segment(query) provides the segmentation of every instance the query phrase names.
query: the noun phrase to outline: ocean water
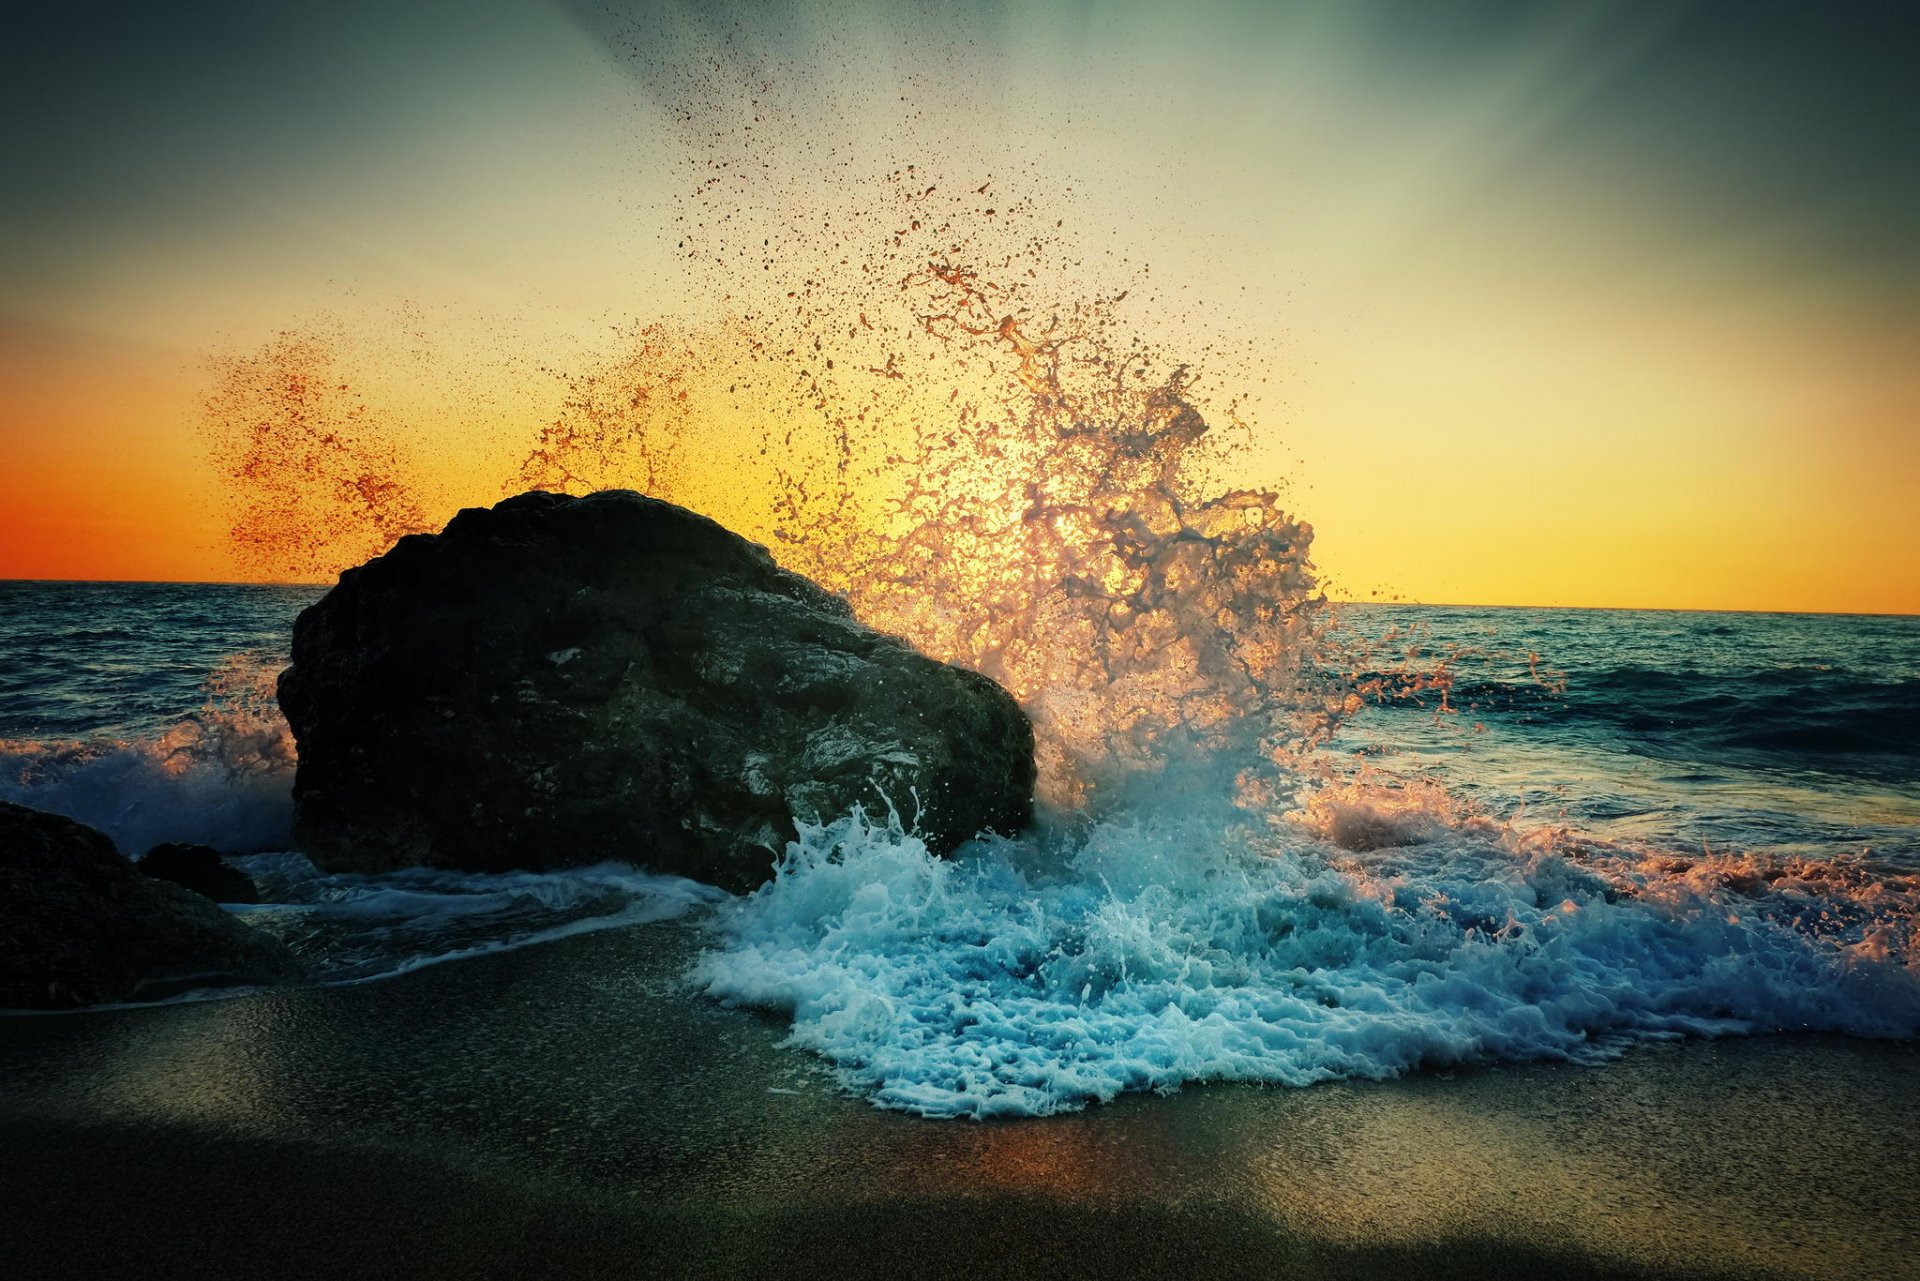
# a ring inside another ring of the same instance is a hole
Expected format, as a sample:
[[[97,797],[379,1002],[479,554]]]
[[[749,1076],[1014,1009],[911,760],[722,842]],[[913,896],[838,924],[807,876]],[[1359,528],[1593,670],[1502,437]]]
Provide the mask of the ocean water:
[[[1566,822],[1587,833],[1682,850],[1731,849],[1784,856],[1858,857],[1895,867],[1920,871],[1920,618],[1887,616],[1355,606],[1344,613],[1350,626],[1369,635],[1424,636],[1433,652],[1448,657],[1453,680],[1444,712],[1432,693],[1370,709],[1349,723],[1336,747],[1372,755],[1383,770],[1439,777],[1456,796],[1481,801],[1502,816]]]
[[[272,676],[284,665],[293,617],[320,592],[313,588],[220,585],[0,582],[0,798],[72,815],[104,830],[131,856],[169,840],[195,841],[244,852],[283,848],[289,836],[292,745],[272,699]]]
[[[1383,664],[1411,647],[1448,674],[1447,689],[1391,692],[1351,716],[1281,798],[1250,805],[1240,760],[1214,743],[1160,763],[1096,805],[1053,805],[1034,833],[977,841],[951,860],[933,859],[893,815],[854,813],[804,830],[761,891],[743,897],[613,864],[555,876],[482,877],[427,870],[377,877],[324,875],[287,846],[292,750],[269,698],[295,612],[318,594],[313,588],[0,583],[0,797],[70,814],[104,828],[131,854],[163,839],[205,840],[241,855],[271,901],[244,911],[310,957],[319,982],[355,982],[574,932],[680,917],[702,940],[686,995],[773,1010],[791,1020],[793,1052],[819,1055],[846,1086],[880,1105],[941,1117],[1047,1114],[1146,1090],[1224,1079],[1294,1085],[1477,1061],[1604,1060],[1648,1039],[1812,1029],[1903,1039],[1920,1034],[1920,975],[1912,938],[1920,907],[1920,619],[1360,606],[1343,608],[1336,635]]]

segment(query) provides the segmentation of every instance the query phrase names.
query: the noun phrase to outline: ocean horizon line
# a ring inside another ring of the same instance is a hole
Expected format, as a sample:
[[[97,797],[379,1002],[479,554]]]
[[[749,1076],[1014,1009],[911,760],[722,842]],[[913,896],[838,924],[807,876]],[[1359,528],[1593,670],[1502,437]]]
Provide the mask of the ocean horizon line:
[[[1920,618],[1920,611],[1887,610],[1805,609],[1741,607],[1632,605],[1589,605],[1552,603],[1400,600],[1328,597],[1328,603],[1343,607],[1462,609],[1482,609],[1632,613],[1707,614],[1849,618]],[[269,588],[330,587],[335,583],[325,580],[270,580],[100,578],[67,578],[20,576],[0,576],[0,585],[25,584],[83,586],[203,586]]]

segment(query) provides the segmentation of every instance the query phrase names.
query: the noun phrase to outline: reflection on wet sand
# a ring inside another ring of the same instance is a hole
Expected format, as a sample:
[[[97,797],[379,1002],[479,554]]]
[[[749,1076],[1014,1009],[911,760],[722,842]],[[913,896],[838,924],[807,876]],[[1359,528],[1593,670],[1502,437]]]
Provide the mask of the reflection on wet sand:
[[[125,1128],[157,1155],[174,1142],[291,1145],[292,1161],[344,1160],[361,1151],[403,1152],[525,1189],[557,1189],[699,1224],[899,1217],[946,1205],[954,1217],[1057,1214],[1063,1232],[1188,1215],[1238,1234],[1234,1251],[1404,1257],[1576,1257],[1660,1271],[1846,1277],[1899,1274],[1914,1255],[1920,1169],[1903,1117],[1920,1072],[1912,1047],[1818,1038],[1765,1038],[1646,1046],[1607,1067],[1524,1066],[1307,1089],[1195,1088],[1170,1097],[1134,1096],[1078,1114],[1009,1123],[933,1122],[875,1109],[838,1091],[816,1062],[780,1047],[776,1023],[689,999],[678,977],[698,938],[681,923],[576,938],[364,986],[285,992],[197,1004],[0,1022],[0,1066],[8,1080],[0,1127],[83,1137]],[[132,1194],[133,1171],[91,1170],[105,1197]]]

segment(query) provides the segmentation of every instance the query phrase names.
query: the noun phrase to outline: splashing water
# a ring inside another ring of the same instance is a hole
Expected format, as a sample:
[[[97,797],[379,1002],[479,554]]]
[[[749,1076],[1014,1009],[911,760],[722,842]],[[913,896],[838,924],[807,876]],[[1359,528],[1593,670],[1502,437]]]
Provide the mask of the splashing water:
[[[969,413],[955,431],[921,437],[887,529],[862,556],[848,558],[843,588],[868,620],[911,637],[931,653],[982,670],[1012,690],[1035,718],[1044,774],[1058,802],[1083,806],[1099,783],[1162,769],[1172,755],[1297,745],[1315,736],[1302,681],[1319,636],[1321,600],[1307,555],[1312,530],[1283,511],[1275,493],[1253,490],[1208,491],[1208,470],[1226,450],[1190,399],[1185,368],[1148,378],[1102,343],[1097,322],[1032,339],[990,285],[959,269],[935,267],[907,284],[932,289],[937,311],[920,317],[926,332],[943,344],[989,342],[1014,353],[1013,383],[997,417]]]
[[[121,850],[135,855],[163,842],[184,841],[245,853],[285,848],[291,830],[291,788],[296,762],[295,744],[275,700],[274,683],[283,661],[274,655],[229,654],[206,679],[201,710],[156,734],[119,738],[0,740],[0,798],[68,815],[104,831]]]
[[[217,362],[215,387],[202,407],[212,466],[226,483],[230,504],[229,540],[240,563],[257,574],[294,581],[328,573],[385,551],[400,537],[429,527],[415,492],[402,478],[410,469],[392,427],[343,376],[336,352],[338,342],[320,334],[286,331],[254,356]]]
[[[1497,821],[1429,781],[1377,778],[1314,754],[1365,703],[1427,698],[1448,715],[1451,673],[1415,636],[1357,637],[1336,632],[1309,556],[1313,530],[1245,469],[1262,354],[1212,336],[1207,316],[1067,226],[1072,191],[1044,172],[1002,176],[809,156],[815,121],[766,69],[719,60],[671,70],[691,180],[671,207],[692,290],[720,303],[718,319],[639,326],[612,357],[560,378],[558,403],[497,489],[635,487],[704,512],[769,545],[783,563],[846,595],[863,619],[1006,684],[1035,719],[1049,819],[1026,838],[977,842],[951,861],[931,858],[913,834],[857,813],[801,832],[762,891],[721,905],[695,979],[712,996],[790,1014],[793,1044],[820,1054],[877,1103],[934,1116],[1035,1115],[1205,1079],[1293,1084],[1500,1059],[1599,1060],[1642,1038],[1800,1028],[1908,1038],[1920,1032],[1920,981],[1911,944],[1920,895],[1912,876],[1858,862],[1731,855],[1693,857]],[[416,526],[421,505],[385,435],[356,436],[379,415],[326,407],[349,385],[295,344],[230,377],[213,426],[242,506],[236,537],[269,548],[285,533],[261,511],[356,522],[371,549]],[[1530,658],[1533,686],[1550,695],[1560,677]]]
[[[1344,1077],[1383,1078],[1421,1067],[1532,1059],[1598,1063],[1645,1039],[1791,1028],[1910,1038],[1920,1031],[1920,981],[1908,964],[1920,883],[1833,864],[1706,860],[1684,865],[1554,833],[1520,833],[1447,804],[1352,789],[1288,832],[1231,813],[1158,810],[1103,822],[1067,841],[982,842],[953,861],[933,859],[911,834],[857,816],[803,831],[768,887],[722,911],[723,944],[704,956],[695,977],[715,997],[790,1013],[793,1044],[826,1057],[848,1085],[884,1105],[935,1117],[1045,1115],[1132,1092],[1215,1080],[1300,1085]],[[1325,838],[1358,835],[1355,850]]]
[[[1145,342],[1128,302],[1161,329],[1182,329],[1191,318],[1156,296],[1139,269],[1116,291],[1081,297],[1083,250],[1034,197],[1004,199],[992,182],[957,184],[908,165],[836,189],[768,190],[769,121],[782,113],[764,84],[743,89],[752,114],[692,146],[699,180],[680,217],[690,271],[736,310],[726,324],[694,332],[649,325],[626,356],[567,383],[567,397],[514,480],[555,488],[637,485],[766,540],[782,562],[847,596],[865,622],[905,636],[928,654],[985,672],[1010,689],[1035,718],[1044,795],[1068,808],[1124,792],[1180,754],[1240,752],[1252,792],[1276,792],[1274,765],[1320,740],[1348,700],[1318,673],[1325,609],[1309,557],[1313,530],[1287,512],[1277,492],[1227,482],[1249,439],[1238,399],[1209,396],[1202,376]],[[682,87],[691,97],[733,103],[736,85]],[[1228,369],[1245,357],[1206,347]],[[732,495],[713,492],[715,475],[732,481]]]

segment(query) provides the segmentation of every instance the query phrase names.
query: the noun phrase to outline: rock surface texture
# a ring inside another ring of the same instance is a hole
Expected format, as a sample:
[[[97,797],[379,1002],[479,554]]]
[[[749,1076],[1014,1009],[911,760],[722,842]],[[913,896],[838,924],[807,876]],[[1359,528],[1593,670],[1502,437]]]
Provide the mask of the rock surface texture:
[[[161,996],[194,987],[264,982],[297,974],[298,964],[280,943],[234,919],[202,895],[138,872],[102,832],[64,817],[0,801],[0,1008],[55,1008]]]
[[[832,820],[858,804],[883,815],[889,799],[941,854],[984,830],[1015,831],[1032,818],[1033,730],[1012,697],[986,677],[937,662],[855,621],[843,600],[776,566],[767,551],[699,515],[625,490],[577,498],[537,491],[457,515],[440,534],[407,536],[385,555],[342,574],[338,586],[300,616],[278,697],[298,743],[295,844],[324,866],[345,871],[428,865],[484,870],[557,867],[620,859],[742,890],[763,882],[798,820]]]

